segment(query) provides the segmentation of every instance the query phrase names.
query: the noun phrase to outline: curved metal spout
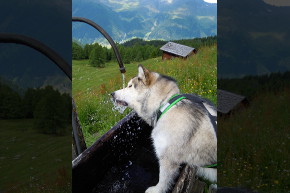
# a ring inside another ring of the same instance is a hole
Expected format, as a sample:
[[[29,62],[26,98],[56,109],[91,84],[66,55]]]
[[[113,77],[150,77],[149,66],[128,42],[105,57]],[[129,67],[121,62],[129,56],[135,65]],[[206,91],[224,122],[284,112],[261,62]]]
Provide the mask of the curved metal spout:
[[[80,17],[72,17],[72,21],[75,22],[75,21],[79,22],[83,22],[88,24],[90,25],[99,31],[109,42],[112,47],[117,59],[118,63],[119,63],[120,71],[121,73],[125,73],[126,71],[123,63],[119,52],[115,43],[112,39],[104,29],[94,22],[88,19]]]
[[[70,65],[59,55],[53,50],[44,44],[35,39],[34,39],[30,37],[18,34],[4,33],[0,33],[0,43],[9,43],[22,44],[30,47],[40,52],[45,55],[55,63],[67,76],[71,81],[72,79],[72,70]]]
[[[44,44],[37,40],[30,37],[19,34],[4,33],[0,33],[0,43],[12,43],[25,45],[30,47],[40,52],[46,56],[54,62],[67,76],[71,81],[72,79],[72,67],[58,54],[53,50]],[[76,146],[76,151],[77,155],[78,155],[83,152],[86,148],[86,146],[80,126],[78,122],[77,116],[75,108],[74,100],[72,100],[72,104],[74,108],[74,110],[72,113],[72,117],[73,117],[72,121],[74,138],[74,142]]]

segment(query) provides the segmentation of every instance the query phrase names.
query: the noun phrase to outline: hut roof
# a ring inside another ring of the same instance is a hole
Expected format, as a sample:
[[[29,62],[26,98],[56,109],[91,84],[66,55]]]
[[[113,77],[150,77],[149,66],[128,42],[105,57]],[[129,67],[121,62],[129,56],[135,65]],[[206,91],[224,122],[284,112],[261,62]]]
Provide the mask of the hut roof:
[[[218,89],[217,91],[217,96],[218,104],[217,111],[221,113],[225,114],[229,113],[232,109],[234,109],[236,105],[240,103],[247,98],[244,96],[243,96],[233,93],[224,90]]]
[[[189,55],[193,50],[194,50],[196,49],[188,46],[187,46],[179,44],[173,42],[169,42],[167,43],[160,48],[160,50],[174,54],[180,56],[185,57]]]

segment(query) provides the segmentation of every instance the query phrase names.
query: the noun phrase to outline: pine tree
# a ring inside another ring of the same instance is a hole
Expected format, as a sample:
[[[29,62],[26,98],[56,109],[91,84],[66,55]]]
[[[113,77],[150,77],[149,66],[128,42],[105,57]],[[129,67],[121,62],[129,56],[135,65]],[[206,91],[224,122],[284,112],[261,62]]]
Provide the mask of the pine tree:
[[[43,93],[43,94],[41,98],[38,102],[36,106],[33,115],[34,113],[34,127],[40,131],[41,133],[50,134],[60,134],[60,135],[65,133],[65,127],[68,119],[66,111],[67,111],[66,106],[59,92],[55,90],[50,86],[48,86],[44,89],[40,91]]]
[[[28,88],[25,93],[24,96],[23,102],[24,108],[25,117],[28,118],[33,118],[33,112],[36,106],[37,101],[38,103],[37,96],[37,91],[35,89],[29,88]]]
[[[98,67],[102,68],[105,67],[106,55],[105,51],[103,50],[101,46],[97,45],[96,44],[94,48],[91,52],[89,60],[89,64],[94,67]]]
[[[91,51],[93,50],[94,46],[90,44],[86,44],[84,47],[84,59],[89,59]]]
[[[139,48],[139,50],[137,50],[137,53],[135,59],[136,62],[139,62],[143,60],[142,52]]]
[[[20,118],[24,116],[23,113],[23,107],[22,100],[20,96],[17,92],[13,90],[8,86],[0,83],[0,119],[2,118],[7,119]]]
[[[76,42],[72,42],[72,59],[81,60],[79,59],[84,59],[85,57],[84,51],[82,47],[78,44]]]

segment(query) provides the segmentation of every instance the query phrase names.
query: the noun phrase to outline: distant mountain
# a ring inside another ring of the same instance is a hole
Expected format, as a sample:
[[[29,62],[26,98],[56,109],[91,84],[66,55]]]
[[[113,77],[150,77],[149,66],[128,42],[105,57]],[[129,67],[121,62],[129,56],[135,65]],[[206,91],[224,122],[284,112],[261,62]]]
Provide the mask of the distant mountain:
[[[15,33],[28,36],[45,44],[56,52],[70,64],[71,64],[71,0],[54,0],[48,1],[30,0],[26,1],[10,0],[1,2],[0,11],[0,33]],[[40,87],[45,84],[45,83],[49,77],[54,77],[63,76],[63,79],[66,79],[66,75],[50,60],[46,56],[35,50],[27,46],[8,43],[0,43],[0,76],[23,88],[32,87]]]
[[[66,77],[62,75],[58,75],[45,77],[40,76],[32,78],[32,79],[28,76],[23,75],[25,76],[19,76],[11,78],[11,77],[4,76],[0,76],[0,84],[4,84],[8,86],[22,96],[23,96],[27,88],[44,88],[49,85],[50,86],[51,86],[56,90],[57,90],[61,93],[66,93],[71,94],[71,81]]]
[[[241,1],[223,0],[218,3],[218,58],[218,76],[223,78],[230,77],[241,77],[247,75],[261,75],[276,72],[284,72],[290,70],[290,6],[274,6],[267,4],[262,0],[245,0]]]
[[[207,3],[202,0],[133,0],[128,2],[127,0],[114,1],[110,0],[73,0],[72,11],[72,16],[84,17],[94,21],[106,30],[112,37],[114,41],[122,43],[135,37],[147,40],[160,39],[165,40],[188,39],[196,37],[200,37],[213,36],[217,34],[217,5],[212,3]],[[106,43],[105,39],[94,29],[86,24],[78,23],[74,22],[72,32],[73,38],[83,43],[101,42]]]

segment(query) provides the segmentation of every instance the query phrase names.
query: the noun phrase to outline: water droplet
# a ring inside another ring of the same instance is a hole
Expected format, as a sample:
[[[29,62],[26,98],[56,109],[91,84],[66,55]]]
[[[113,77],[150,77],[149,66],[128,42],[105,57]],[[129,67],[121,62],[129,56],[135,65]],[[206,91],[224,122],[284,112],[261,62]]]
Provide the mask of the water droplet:
[[[123,114],[127,107],[125,106],[118,105],[111,97],[111,100],[114,106],[113,105],[112,111],[117,111],[122,114]]]
[[[125,73],[122,73],[122,77],[123,85],[123,90],[125,87]]]

